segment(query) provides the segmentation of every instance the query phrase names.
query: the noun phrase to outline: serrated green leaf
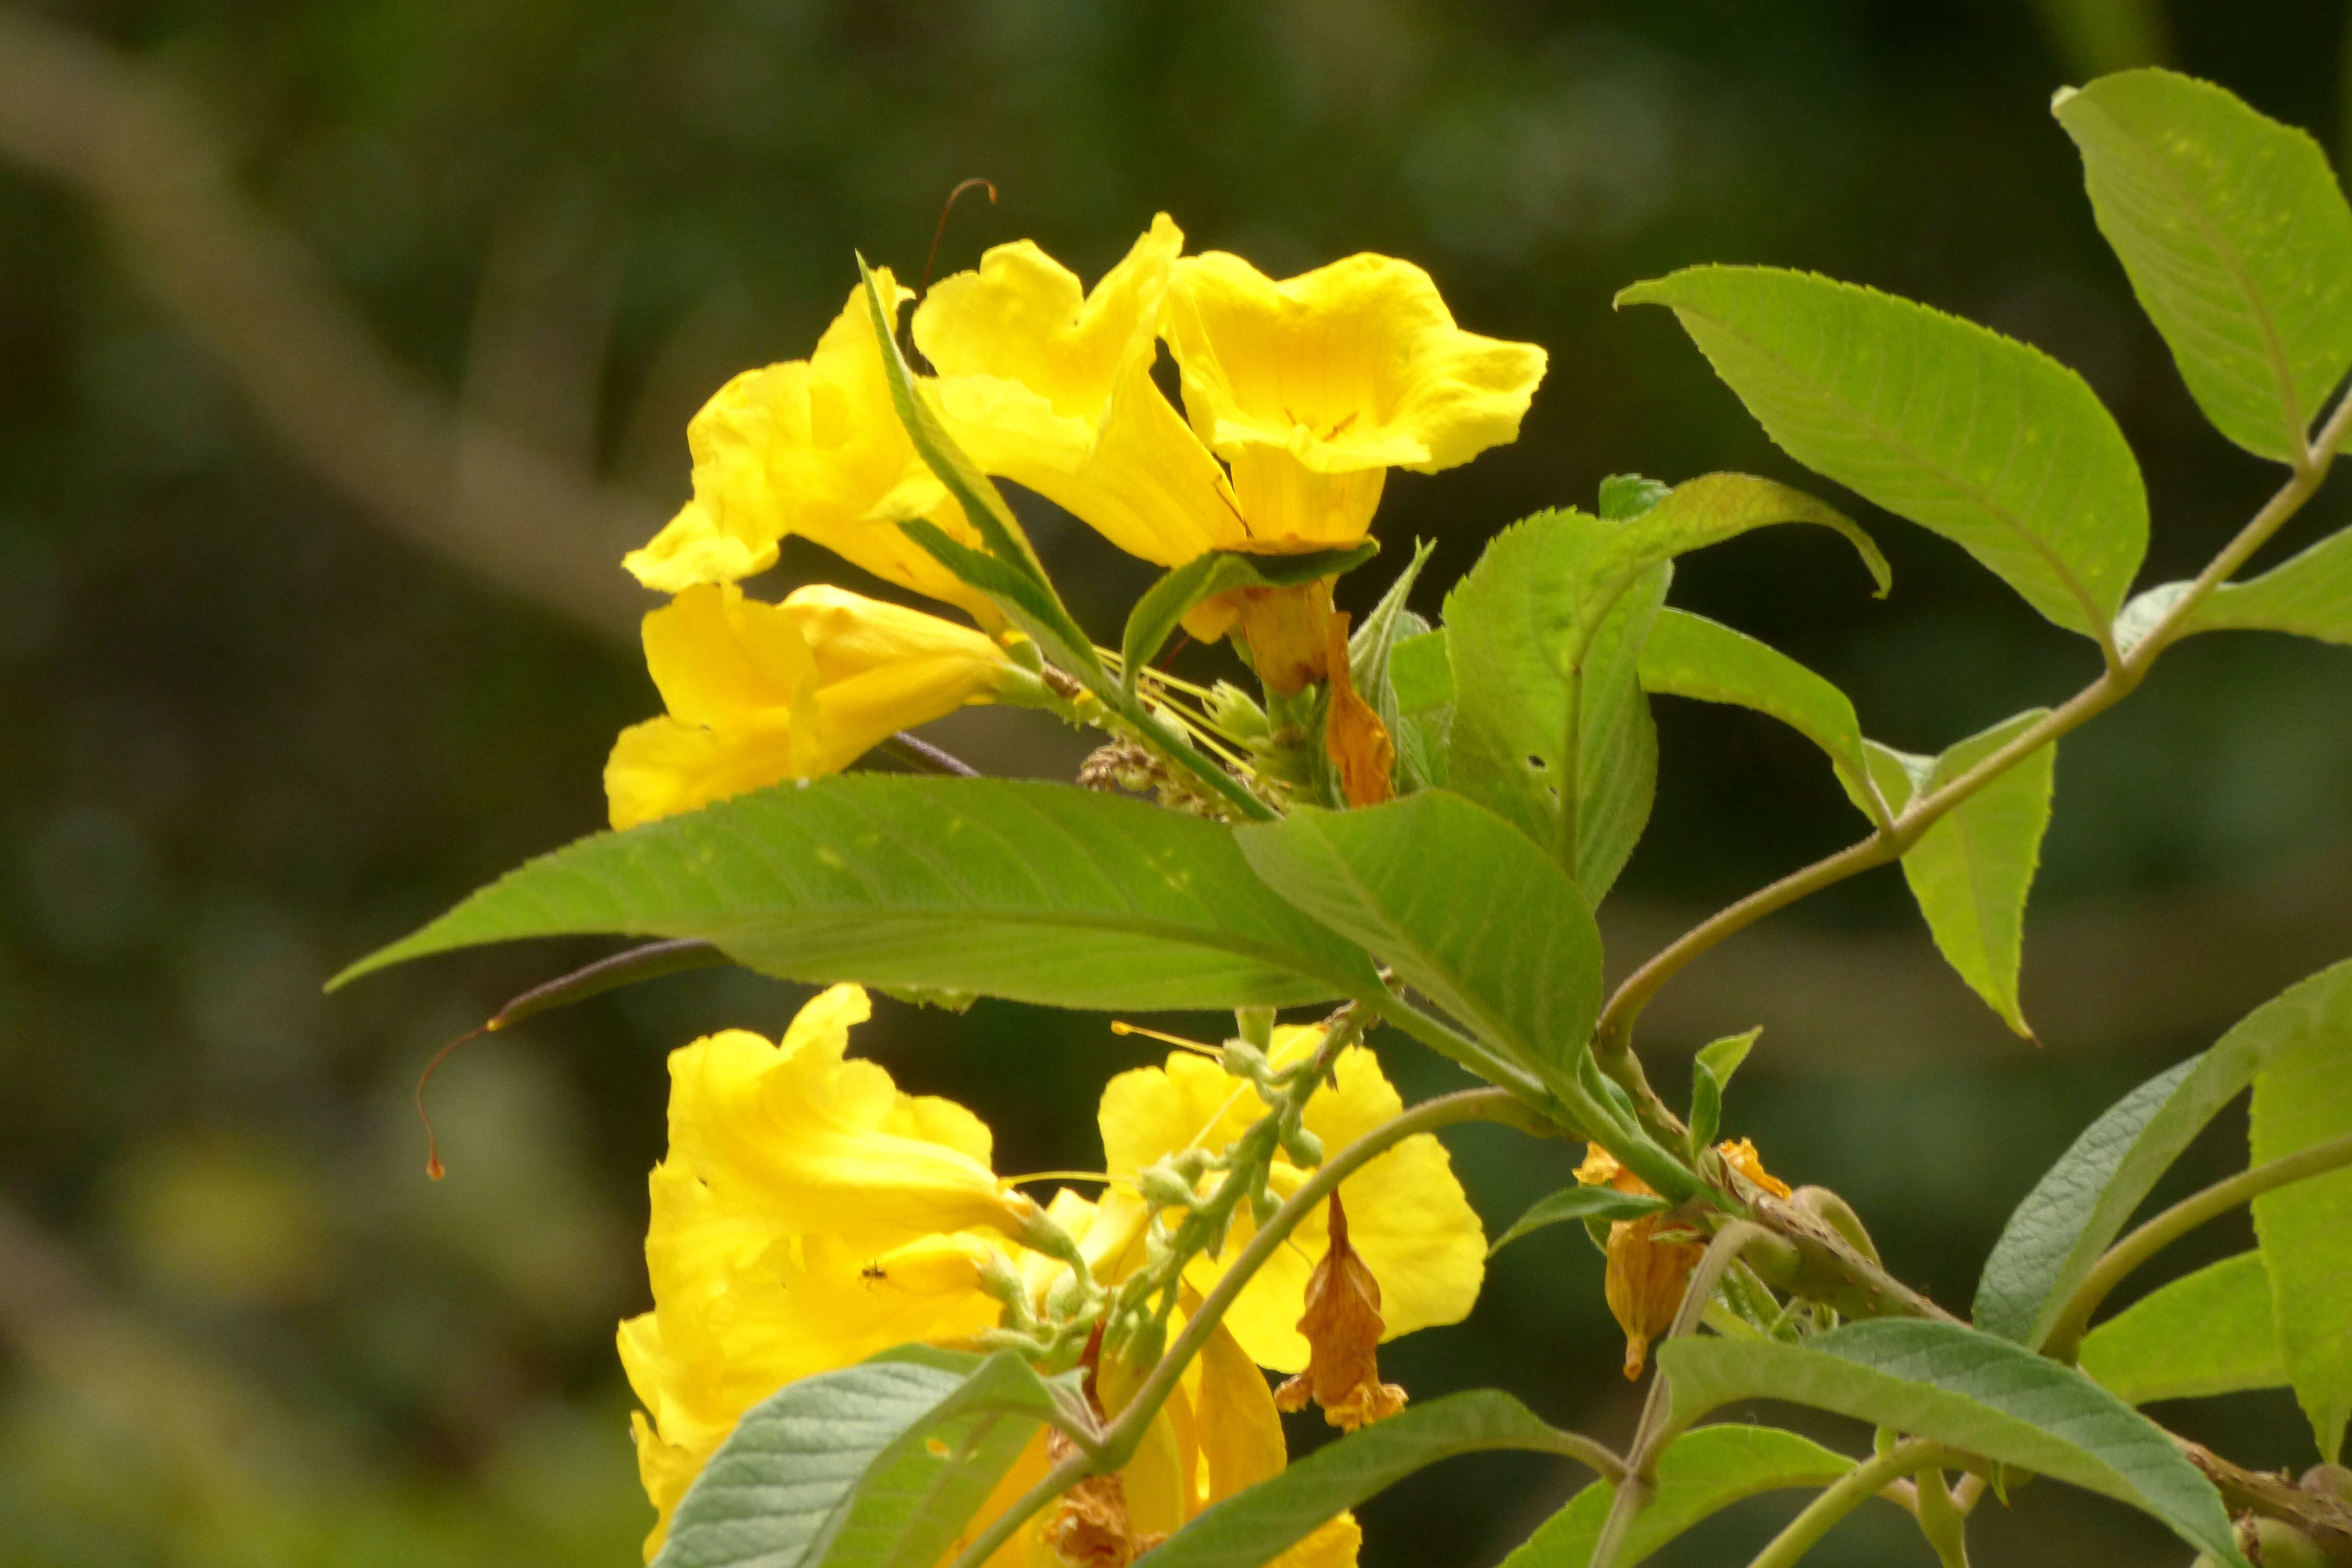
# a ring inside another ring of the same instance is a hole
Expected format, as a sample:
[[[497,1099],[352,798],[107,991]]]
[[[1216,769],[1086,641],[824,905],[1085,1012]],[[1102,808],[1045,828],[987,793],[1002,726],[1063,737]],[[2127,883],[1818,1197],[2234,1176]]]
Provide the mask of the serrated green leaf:
[[[1859,721],[1851,700],[1831,682],[1769,645],[1701,616],[1669,606],[1662,609],[1641,655],[1640,679],[1649,692],[1745,707],[1780,721],[1819,746],[1838,771],[1850,795],[1875,822],[1884,822],[1883,805],[1855,784],[1869,777]]]
[[[1719,1088],[1727,1089],[1733,1076],[1760,1037],[1763,1027],[1759,1026],[1742,1034],[1720,1038],[1701,1048],[1696,1055],[1696,1063],[1706,1068],[1714,1077]]]
[[[1447,742],[1447,786],[1497,812],[1548,851],[1561,844],[1567,724],[1572,679],[1565,658],[1583,566],[1615,526],[1578,511],[1540,512],[1504,531],[1447,596],[1444,611],[1446,645],[1454,694]],[[1660,563],[1621,596],[1591,641],[1583,668],[1574,798],[1580,815],[1574,877],[1593,905],[1603,898],[1645,826],[1656,781],[1656,734],[1638,683],[1639,651],[1670,581],[1671,566]]]
[[[2247,581],[2221,585],[2189,613],[2190,630],[2243,629],[2281,631],[2352,647],[2352,530],[2330,536],[2270,571]]]
[[[1131,694],[1142,670],[1159,654],[1185,615],[1206,599],[1237,589],[1299,586],[1353,569],[1377,554],[1378,543],[1369,539],[1354,547],[1285,555],[1213,550],[1164,574],[1136,604],[1126,625],[1122,639],[1123,683]]]
[[[1327,1521],[1409,1475],[1447,1458],[1484,1451],[1519,1449],[1581,1457],[1591,1446],[1538,1420],[1515,1399],[1498,1391],[1479,1389],[1412,1405],[1397,1415],[1363,1427],[1315,1451],[1279,1474],[1209,1508],[1163,1543],[1136,1561],[1135,1568],[1255,1568],[1272,1561]]]
[[[2193,396],[2221,434],[2257,455],[2295,464],[2321,403],[2352,366],[2352,214],[2318,144],[2310,135],[2262,115],[2219,86],[2160,69],[2122,71],[2056,96],[2053,111],[2080,149],[2097,224],[2124,264],[2138,300],[2165,338]]]
[[[1057,1405],[1055,1390],[1010,1351],[983,1359],[936,1352],[922,1356],[885,1358],[795,1382],[752,1407],[707,1464],[678,1505],[656,1568],[931,1568]]]
[[[2352,1240],[2352,1169],[2340,1169],[2300,1180],[2256,1196],[2251,1207],[2273,1297],[2279,1353],[2324,1459],[2336,1463],[2352,1411],[2352,1271],[2345,1254]],[[2297,989],[2295,1006],[2273,1016],[2273,1048],[2253,1080],[2250,1131],[2252,1163],[2261,1166],[2352,1135],[2352,976],[2340,984]]]
[[[2033,1038],[2021,1011],[2018,986],[2022,956],[2023,915],[2049,820],[2054,781],[2055,746],[2045,745],[1981,789],[1931,826],[1902,858],[1902,868],[1938,948],[1958,973],[2022,1037]],[[1931,761],[1866,742],[1872,777],[1886,806],[1899,816],[1916,794],[1928,793],[1959,776],[2046,716],[2047,710],[2032,710],[1963,742]],[[1847,791],[1860,809],[1870,807],[1850,784]]]
[[[2313,1016],[2340,1016],[2352,1004],[2352,960],[2303,981],[2244,1018],[2209,1050],[2146,1082],[2101,1116],[2053,1166],[2013,1212],[1985,1266],[1972,1312],[1978,1327],[2032,1347],[2042,1345],[2074,1291],[2172,1163],[2220,1110],[2249,1085],[2284,1043],[2303,1037]]]
[[[1842,1414],[2071,1483],[2143,1510],[2202,1552],[2245,1568],[2220,1495],[2164,1432],[2085,1376],[1999,1337],[1960,1324],[1886,1318],[1854,1323],[1791,1345],[1771,1341],[1685,1337],[1659,1347],[1657,1360],[1669,1383],[1673,1421],[1682,1426],[1727,1404],[1759,1398],[1779,1399]]]
[[[344,971],[336,985],[388,964],[453,949],[521,937],[604,932],[709,940],[740,964],[780,978],[980,994],[1071,1007],[1132,1009],[1285,1005],[1373,993],[1379,983],[1363,954],[1266,891],[1224,828],[1195,817],[1061,784],[865,773],[779,785],[618,834],[600,834],[529,863],[423,929]]]
[[[1725,1424],[1699,1427],[1678,1437],[1658,1458],[1655,1491],[1633,1522],[1616,1557],[1617,1568],[1632,1568],[1699,1521],[1739,1501],[1772,1490],[1831,1486],[1853,1468],[1853,1461],[1795,1433],[1767,1426]],[[1586,1568],[1614,1498],[1614,1486],[1601,1479],[1582,1489],[1503,1561],[1502,1568]]]
[[[1428,789],[1381,806],[1342,813],[1301,806],[1284,821],[1244,827],[1235,835],[1243,855],[1265,882],[1297,908],[1365,948],[1535,1081],[1555,1086],[1571,1079],[1573,1057],[1589,1038],[1601,1002],[1602,949],[1591,910],[1575,886],[1544,853],[1499,816],[1450,792]]]
[[[1671,1205],[1656,1195],[1622,1193],[1612,1187],[1579,1184],[1560,1190],[1531,1205],[1490,1247],[1490,1256],[1522,1236],[1550,1226],[1570,1221],[1615,1222],[1635,1220],[1665,1211]]]
[[[1662,500],[1673,487],[1640,475],[1608,475],[1602,480],[1598,490],[1598,514],[1605,521],[1621,521],[1640,516]]]
[[[2090,1331],[2080,1345],[2079,1364],[2084,1372],[2126,1403],[2137,1405],[2158,1400],[2210,1395],[2284,1385],[2287,1379],[2277,1344],[2270,1285],[2260,1253],[2247,1251],[2163,1286]]]
[[[1956,541],[2056,625],[2103,639],[2146,553],[2148,510],[2138,468],[2115,421],[2078,375],[2024,344],[1913,302],[1811,275],[1766,268],[1698,267],[1630,287],[1617,301],[1670,306],[1694,341],[1774,440],[1797,459],[1892,511]]]

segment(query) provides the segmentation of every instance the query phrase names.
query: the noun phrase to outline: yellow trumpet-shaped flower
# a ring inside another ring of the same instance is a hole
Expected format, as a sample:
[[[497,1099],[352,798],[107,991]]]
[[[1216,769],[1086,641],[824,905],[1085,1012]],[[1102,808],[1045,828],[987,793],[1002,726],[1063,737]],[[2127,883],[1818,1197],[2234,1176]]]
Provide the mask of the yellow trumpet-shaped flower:
[[[1086,293],[1076,276],[1026,240],[991,248],[977,270],[951,276],[936,285],[915,312],[912,328],[917,345],[939,371],[939,400],[954,433],[982,467],[1039,492],[1090,524],[1124,551],[1165,565],[1179,565],[1211,549],[1245,547],[1248,534],[1222,468],[1166,399],[1151,377],[1163,301],[1183,235],[1163,213],[1120,262]]]
[[[1420,1328],[1458,1321],[1470,1311],[1483,1281],[1486,1237],[1437,1138],[1424,1133],[1404,1140],[1340,1184],[1353,1250],[1380,1282],[1382,1342]],[[1098,1114],[1110,1175],[1124,1178],[1185,1149],[1221,1150],[1267,1112],[1255,1089],[1197,1055],[1175,1054],[1160,1068],[1123,1072],[1107,1087]],[[1244,1350],[1259,1364],[1294,1374],[1307,1367],[1311,1347],[1299,1327],[1316,1260],[1328,1253],[1328,1214],[1318,1209],[1244,1288],[1223,1321]],[[1357,1045],[1340,1052],[1333,1067],[1337,1086],[1318,1089],[1304,1110],[1303,1124],[1334,1152],[1402,1112],[1403,1106],[1370,1049]],[[1205,1292],[1255,1233],[1247,1209],[1237,1215],[1222,1255],[1195,1259],[1186,1278]],[[1277,1027],[1269,1058],[1278,1067],[1304,1058],[1322,1042],[1318,1026]],[[1307,1173],[1277,1156],[1269,1184],[1285,1198],[1306,1180]]]
[[[897,526],[921,518],[977,548],[979,536],[912,447],[891,401],[879,344],[862,289],[854,291],[809,358],[742,373],[721,388],[688,425],[695,498],[646,546],[625,556],[624,564],[646,586],[674,595],[698,585],[736,583],[773,564],[782,538],[795,534],[810,538],[877,576],[967,609],[985,625],[999,624],[993,605],[949,573]],[[875,279],[893,320],[912,294],[878,268]]]
[[[1180,368],[1185,405],[1201,439],[1227,461],[1254,549],[1281,551],[1351,545],[1366,534],[1389,468],[1431,472],[1464,463],[1488,447],[1513,440],[1547,363],[1543,349],[1460,331],[1426,271],[1399,258],[1360,254],[1278,283],[1234,255],[1213,252],[1174,263],[1163,331]]]
[[[710,1037],[673,1054],[669,1152],[651,1176],[652,1216],[646,1248],[655,1309],[620,1325],[619,1353],[644,1409],[635,1419],[642,1480],[660,1516],[645,1547],[651,1561],[686,1490],[746,1412],[789,1382],[855,1363],[901,1342],[967,1347],[1000,1320],[982,1279],[1014,1272],[1040,1307],[1067,1268],[1007,1238],[1034,1232],[1035,1207],[991,1175],[989,1131],[961,1105],[899,1092],[881,1068],[845,1057],[849,1027],[869,1016],[864,992],[838,985],[810,1002],[777,1045],[739,1031]],[[1221,1327],[1150,1425],[1133,1461],[1034,1519],[991,1559],[992,1568],[1118,1568],[1213,1502],[1279,1471],[1286,1459],[1279,1420],[1263,1376]],[[1110,1268],[1133,1251],[1132,1194],[1099,1206],[1065,1191],[1046,1211],[1091,1258]],[[959,1552],[1045,1474],[1053,1458],[1042,1436],[1016,1463],[946,1555]],[[1344,1515],[1279,1559],[1282,1568],[1351,1568],[1360,1534]],[[1113,1413],[1132,1390],[1106,1386]]]
[[[643,622],[647,663],[667,712],[621,733],[604,775],[613,826],[624,829],[792,777],[806,778],[841,770],[890,734],[991,697],[1026,676],[988,636],[939,618],[818,584],[800,588],[777,605],[750,600],[730,585],[689,587]]]

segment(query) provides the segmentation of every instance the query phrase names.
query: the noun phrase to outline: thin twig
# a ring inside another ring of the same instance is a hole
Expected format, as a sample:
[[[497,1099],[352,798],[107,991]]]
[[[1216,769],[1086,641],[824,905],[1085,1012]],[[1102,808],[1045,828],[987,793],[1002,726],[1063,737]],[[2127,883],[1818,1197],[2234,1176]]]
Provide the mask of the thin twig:
[[[1790,1568],[1834,1525],[1892,1482],[1938,1465],[1948,1452],[1941,1443],[1928,1439],[1914,1439],[1897,1445],[1885,1454],[1863,1462],[1821,1493],[1750,1562],[1748,1568]]]
[[[925,773],[969,778],[983,777],[980,771],[936,745],[904,730],[897,732],[883,743],[885,749]]]

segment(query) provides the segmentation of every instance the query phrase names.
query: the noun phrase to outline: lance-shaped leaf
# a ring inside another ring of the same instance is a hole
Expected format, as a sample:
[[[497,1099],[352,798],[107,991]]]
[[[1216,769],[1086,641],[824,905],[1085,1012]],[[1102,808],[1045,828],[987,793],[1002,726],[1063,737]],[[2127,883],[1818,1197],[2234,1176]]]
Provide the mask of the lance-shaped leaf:
[[[1390,668],[1397,647],[1403,642],[1430,634],[1427,622],[1407,607],[1407,600],[1434,546],[1433,542],[1418,542],[1412,557],[1349,638],[1351,679],[1357,689],[1371,705],[1396,748],[1396,773],[1399,789],[1406,793],[1443,783],[1442,746],[1429,724],[1410,721],[1402,707]]]
[[[1780,1489],[1827,1487],[1853,1469],[1853,1461],[1793,1432],[1768,1426],[1725,1424],[1698,1427],[1675,1439],[1658,1459],[1654,1492],[1633,1522],[1615,1559],[1617,1568],[1631,1568],[1706,1518],[1748,1498]],[[1587,1568],[1614,1499],[1614,1486],[1603,1479],[1583,1489],[1503,1562],[1502,1568]]]
[[[2352,1006],[2352,960],[2306,979],[2250,1015],[2205,1053],[2155,1077],[2116,1103],[2079,1137],[2013,1212],[1984,1268],[1972,1312],[1978,1327],[2030,1346],[2040,1346],[2092,1265],[2105,1251],[2159,1178],[2216,1113],[2245,1089],[2284,1043],[2305,1037],[2315,1019],[2344,1016]]]
[[[2273,1305],[2269,1281],[2260,1253],[2247,1251],[2165,1285],[2092,1331],[2080,1344],[2079,1363],[2084,1373],[2130,1405],[2285,1385],[2287,1380],[2273,1326]]]
[[[1705,617],[1668,606],[1661,611],[1641,656],[1641,684],[1650,692],[1748,708],[1782,721],[1822,749],[1852,795],[1877,823],[1885,821],[1885,805],[1862,782],[1870,778],[1858,719],[1851,700],[1832,683],[1769,645]]]
[[[1100,679],[1100,667],[1091,642],[1063,605],[1020,525],[992,482],[952,437],[907,363],[896,337],[895,323],[862,257],[858,262],[893,405],[914,447],[980,534],[986,550],[974,551],[922,520],[903,526],[907,534],[962,581],[990,596],[1012,622],[1081,678]]]
[[[1503,816],[1535,842],[1555,852],[1562,843],[1564,800],[1579,814],[1571,875],[1595,906],[1604,897],[1645,826],[1656,784],[1656,733],[1638,682],[1638,658],[1670,579],[1670,565],[1654,564],[1622,595],[1590,641],[1581,670],[1570,670],[1565,658],[1584,564],[1604,538],[1620,528],[1580,512],[1556,510],[1524,520],[1499,534],[1446,598],[1444,643],[1454,691],[1446,763],[1446,784]],[[1566,742],[1572,701],[1580,735],[1572,763]]]
[[[885,1358],[791,1384],[748,1411],[681,1500],[656,1568],[927,1568],[951,1544],[1043,1424],[1057,1411],[1055,1390],[1010,1351],[987,1358],[925,1351],[908,1359]]]
[[[937,777],[846,775],[773,787],[620,833],[597,835],[525,865],[413,935],[352,966],[335,984],[396,962],[457,948],[521,937],[604,932],[709,940],[740,964],[782,979],[988,994],[1070,1007],[1135,1009],[1282,1005],[1380,992],[1370,965],[1359,951],[1265,891],[1225,829],[1200,819],[1066,785]]]
[[[2140,473],[2116,422],[2077,374],[2024,344],[1913,302],[1811,275],[1765,268],[1709,266],[1685,269],[1621,291],[1617,302],[1668,305],[1717,370],[1779,445],[1797,459],[1892,511],[1956,541],[2055,624],[2104,639],[2146,552],[2148,510]]]
[[[1636,1220],[1662,1212],[1670,1206],[1665,1200],[1652,1194],[1628,1194],[1605,1185],[1579,1184],[1554,1193],[1532,1205],[1491,1247],[1489,1256],[1523,1236],[1561,1222],[1610,1222]]]
[[[1601,942],[1590,908],[1573,882],[1540,850],[1503,818],[1448,791],[1427,790],[1381,806],[1340,813],[1301,806],[1282,822],[1246,826],[1234,835],[1251,868],[1285,900],[1370,952],[1502,1056],[1549,1086],[1572,1081],[1574,1057],[1589,1037],[1601,1004]]]
[[[1902,857],[1902,868],[1938,948],[1963,979],[2021,1036],[2032,1038],[2019,1005],[2019,979],[2022,955],[2023,915],[2050,816],[2056,747],[2043,745],[1944,816]],[[1991,755],[2045,716],[2046,710],[2035,710],[2015,716],[1929,760],[1867,742],[1871,775],[1885,805],[1898,816],[1915,796],[1941,787]],[[1849,784],[1848,792],[1859,808],[1871,813],[1872,804]]]
[[[2326,1460],[2336,1462],[2352,1410],[2352,1272],[2344,1252],[2352,1237],[2352,1168],[2340,1168],[2272,1189],[2252,1200],[2252,1217],[2273,1300],[2278,1348],[2288,1376]],[[2253,1080],[2250,1131],[2252,1163],[2261,1166],[2352,1136],[2352,979],[2336,985],[2298,990],[2299,1005],[2275,1018],[2276,1045]]]
[[[2246,581],[2221,585],[2189,614],[2190,630],[2244,629],[2283,631],[2336,644],[2352,645],[2352,530],[2330,536],[2266,573]]]
[[[1211,596],[1238,589],[1300,586],[1354,569],[1378,552],[1377,542],[1368,540],[1354,547],[1286,555],[1212,551],[1168,572],[1139,600],[1129,616],[1122,640],[1123,682],[1132,693],[1142,670],[1158,655],[1186,614]]]
[[[1852,1324],[1791,1345],[1770,1341],[1685,1337],[1661,1346],[1656,1357],[1670,1386],[1672,1419],[1679,1426],[1727,1404],[1760,1398],[1783,1400],[1845,1415],[2096,1491],[2151,1514],[2200,1551],[2244,1568],[2221,1498],[2162,1430],[2084,1375],[2007,1341],[1957,1323],[1887,1318]]]
[[[1517,1449],[1557,1454],[1588,1464],[1612,1461],[1596,1444],[1544,1424],[1515,1399],[1496,1390],[1477,1390],[1412,1405],[1399,1415],[1366,1426],[1315,1451],[1286,1470],[1208,1509],[1169,1540],[1137,1560],[1136,1568],[1257,1568],[1279,1556],[1327,1521],[1405,1477],[1447,1458],[1482,1451]]]
[[[2194,398],[2222,435],[2257,455],[2292,463],[2303,461],[2307,430],[2324,400],[2352,366],[2352,214],[2317,142],[2305,132],[2271,121],[2219,86],[2159,69],[2123,71],[2056,96],[2053,111],[2080,149],[2098,226],[2124,264],[2138,300],[2166,340]]]

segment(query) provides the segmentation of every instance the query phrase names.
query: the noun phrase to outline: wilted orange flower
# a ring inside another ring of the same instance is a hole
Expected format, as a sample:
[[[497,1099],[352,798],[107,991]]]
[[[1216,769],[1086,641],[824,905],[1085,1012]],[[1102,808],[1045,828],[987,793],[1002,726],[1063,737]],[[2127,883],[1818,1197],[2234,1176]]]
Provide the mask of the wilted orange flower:
[[[1380,1382],[1376,1351],[1385,1328],[1380,1312],[1381,1289],[1376,1277],[1349,1245],[1346,1214],[1336,1191],[1328,1203],[1328,1249],[1310,1276],[1306,1290],[1306,1310],[1297,1325],[1309,1344],[1310,1359],[1306,1371],[1286,1381],[1276,1392],[1276,1406],[1286,1411],[1302,1410],[1312,1397],[1330,1424],[1348,1432],[1398,1413],[1407,1401],[1403,1388]]]

